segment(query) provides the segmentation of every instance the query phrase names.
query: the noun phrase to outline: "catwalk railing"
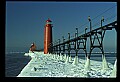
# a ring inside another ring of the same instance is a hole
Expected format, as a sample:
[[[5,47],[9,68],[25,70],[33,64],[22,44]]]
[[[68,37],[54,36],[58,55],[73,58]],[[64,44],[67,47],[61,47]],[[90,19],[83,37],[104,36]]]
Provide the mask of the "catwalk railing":
[[[85,28],[85,33],[81,35],[78,36],[78,28],[76,28],[76,30],[75,37],[73,38],[70,37],[70,33],[68,33],[68,38],[65,42],[64,35],[63,37],[63,41],[59,41],[61,40],[59,39],[58,38],[59,42],[56,44],[51,43],[49,46],[49,53],[56,54],[60,55],[60,52],[63,56],[66,52],[67,50],[69,57],[70,55],[71,50],[75,50],[76,57],[77,55],[78,57],[78,52],[80,49],[84,50],[85,54],[85,56],[89,58],[90,60],[91,53],[94,48],[99,48],[101,51],[103,56],[104,56],[103,41],[105,34],[106,31],[108,30],[112,30],[114,27],[117,33],[117,21],[114,21],[110,23],[103,26],[102,25],[102,21],[103,23],[104,19],[101,20],[101,26],[97,28],[92,30],[91,20],[89,17],[88,19],[90,23],[90,31],[88,32],[86,32],[87,28]],[[87,53],[87,51],[86,47],[87,39],[90,38],[90,45],[89,43],[90,47],[90,51],[88,55]],[[97,41],[97,45],[96,46],[95,41]]]

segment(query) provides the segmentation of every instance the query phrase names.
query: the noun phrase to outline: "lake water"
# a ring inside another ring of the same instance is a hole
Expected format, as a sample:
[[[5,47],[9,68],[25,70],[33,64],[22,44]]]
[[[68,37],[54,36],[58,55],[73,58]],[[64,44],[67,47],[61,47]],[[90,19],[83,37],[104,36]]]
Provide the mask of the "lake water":
[[[30,60],[30,57],[28,57],[24,56],[24,53],[6,53],[5,56],[5,77],[16,77],[24,67]]]

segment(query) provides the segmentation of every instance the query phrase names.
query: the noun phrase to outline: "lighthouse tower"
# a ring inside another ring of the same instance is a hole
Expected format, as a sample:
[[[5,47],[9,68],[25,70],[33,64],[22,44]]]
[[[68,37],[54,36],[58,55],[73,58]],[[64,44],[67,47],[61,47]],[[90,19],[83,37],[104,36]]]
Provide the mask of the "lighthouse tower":
[[[48,53],[48,49],[49,47],[52,42],[52,26],[51,22],[52,22],[48,17],[48,21],[47,19],[46,24],[44,28],[44,54],[47,54]]]

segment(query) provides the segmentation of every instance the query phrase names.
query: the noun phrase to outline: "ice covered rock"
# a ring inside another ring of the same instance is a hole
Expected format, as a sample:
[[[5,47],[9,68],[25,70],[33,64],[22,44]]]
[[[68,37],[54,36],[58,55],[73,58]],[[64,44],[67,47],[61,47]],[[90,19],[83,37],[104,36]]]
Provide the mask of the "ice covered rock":
[[[24,56],[29,56],[29,53],[25,53]]]

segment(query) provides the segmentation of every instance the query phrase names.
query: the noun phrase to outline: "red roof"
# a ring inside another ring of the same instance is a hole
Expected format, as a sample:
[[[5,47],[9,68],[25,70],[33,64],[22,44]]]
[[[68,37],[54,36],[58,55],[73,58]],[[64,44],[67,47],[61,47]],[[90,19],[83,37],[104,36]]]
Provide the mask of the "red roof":
[[[48,20],[45,22],[52,22],[48,17]]]

